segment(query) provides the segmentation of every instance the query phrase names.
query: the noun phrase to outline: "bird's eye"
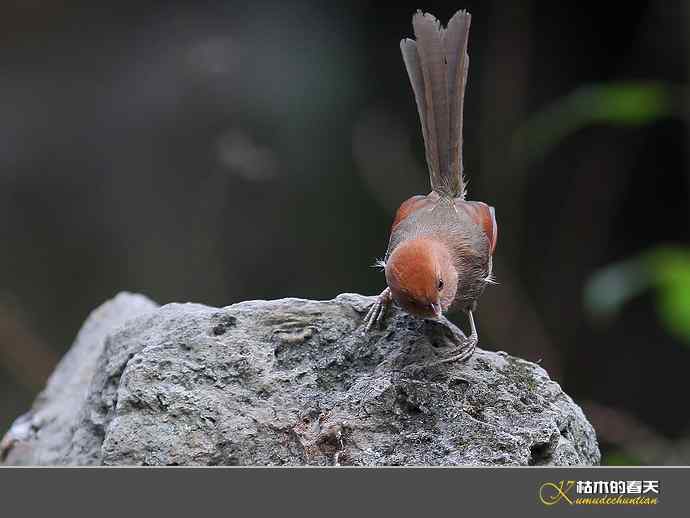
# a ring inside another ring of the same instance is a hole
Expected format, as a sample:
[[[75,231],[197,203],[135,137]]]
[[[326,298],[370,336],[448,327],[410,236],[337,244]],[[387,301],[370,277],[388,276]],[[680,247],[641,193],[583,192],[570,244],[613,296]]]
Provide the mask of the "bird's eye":
[[[438,290],[441,291],[443,289],[444,285],[444,281],[441,279],[439,279],[438,284]]]

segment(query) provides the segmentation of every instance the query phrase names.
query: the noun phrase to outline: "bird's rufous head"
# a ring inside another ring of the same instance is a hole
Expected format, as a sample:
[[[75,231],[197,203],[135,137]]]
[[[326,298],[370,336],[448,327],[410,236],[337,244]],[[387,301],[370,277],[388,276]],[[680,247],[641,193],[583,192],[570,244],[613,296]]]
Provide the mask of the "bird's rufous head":
[[[448,248],[442,242],[429,238],[419,238],[406,241],[396,247],[386,262],[385,272],[388,286],[395,301],[407,312],[425,318],[440,318],[442,314],[452,303],[456,295],[458,275]]]

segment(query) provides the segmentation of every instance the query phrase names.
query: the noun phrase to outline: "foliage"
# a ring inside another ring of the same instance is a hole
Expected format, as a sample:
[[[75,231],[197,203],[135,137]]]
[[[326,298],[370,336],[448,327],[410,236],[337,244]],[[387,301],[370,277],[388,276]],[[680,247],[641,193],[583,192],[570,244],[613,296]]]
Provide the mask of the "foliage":
[[[593,84],[578,88],[532,116],[515,134],[513,144],[514,152],[518,160],[528,162],[541,158],[557,145],[570,135],[587,126],[602,124],[626,127],[644,125],[662,118],[670,117],[683,112],[676,107],[680,106],[682,92],[677,88],[662,82],[635,82],[631,81]]]
[[[619,312],[625,303],[649,290],[653,291],[655,298],[655,306],[660,319],[666,329],[686,344],[690,346],[690,247],[681,247],[665,246],[652,249],[637,256],[608,266],[595,273],[585,286],[585,306],[593,316],[601,318],[610,318]]]

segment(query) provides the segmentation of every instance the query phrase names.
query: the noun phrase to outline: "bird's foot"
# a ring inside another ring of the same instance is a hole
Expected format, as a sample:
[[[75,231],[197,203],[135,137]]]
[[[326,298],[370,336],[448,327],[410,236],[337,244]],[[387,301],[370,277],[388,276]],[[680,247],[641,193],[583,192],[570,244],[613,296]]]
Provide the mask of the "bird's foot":
[[[378,326],[382,324],[386,313],[392,301],[392,297],[389,288],[387,288],[375,299],[377,300],[373,303],[363,321],[365,333],[369,332],[374,325]]]
[[[462,362],[466,361],[474,354],[478,341],[478,335],[474,320],[472,311],[468,311],[468,317],[470,322],[471,332],[470,336],[457,336],[460,334],[450,328],[462,344],[454,352],[451,356],[438,360],[432,361],[426,364],[426,368],[444,363],[456,362]]]

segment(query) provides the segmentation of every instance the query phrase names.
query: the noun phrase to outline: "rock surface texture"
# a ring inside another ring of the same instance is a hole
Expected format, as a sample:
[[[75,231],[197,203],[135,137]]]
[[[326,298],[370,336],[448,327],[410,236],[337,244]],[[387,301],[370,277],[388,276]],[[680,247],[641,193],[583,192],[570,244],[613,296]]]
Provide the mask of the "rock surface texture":
[[[360,322],[373,298],[346,293],[329,302],[294,299],[243,302],[221,309],[195,304],[169,304],[159,308],[141,295],[121,294],[92,313],[30,412],[18,418],[1,443],[4,464],[159,465],[596,465],[600,459],[595,433],[580,409],[538,365],[502,353],[480,350],[465,364],[423,365],[451,350],[441,324],[419,321],[399,311],[391,313],[385,329],[363,336]]]

